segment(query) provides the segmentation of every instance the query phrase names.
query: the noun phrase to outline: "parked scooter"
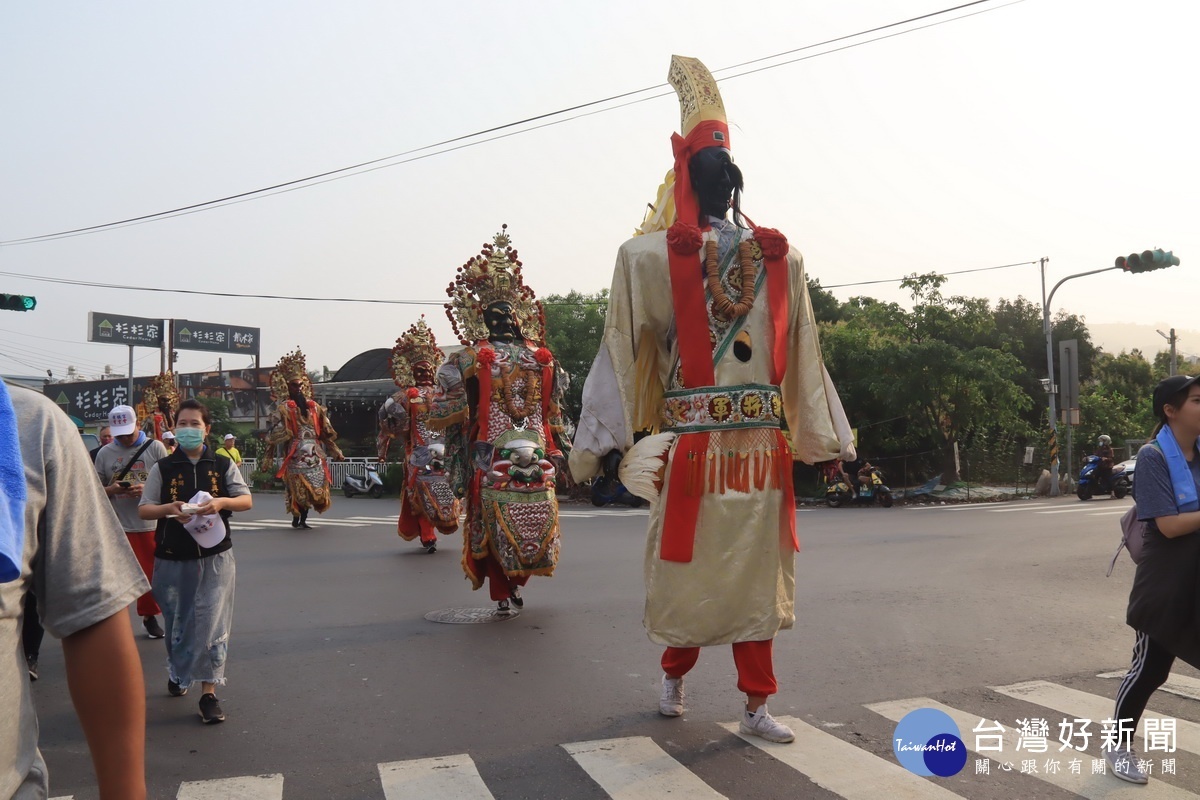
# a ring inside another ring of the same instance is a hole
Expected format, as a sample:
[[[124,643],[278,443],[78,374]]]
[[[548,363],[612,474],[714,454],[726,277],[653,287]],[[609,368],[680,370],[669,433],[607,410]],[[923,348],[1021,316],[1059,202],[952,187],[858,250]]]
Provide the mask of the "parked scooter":
[[[871,479],[868,485],[860,488],[857,497],[844,478],[839,474],[828,486],[825,497],[827,505],[832,508],[838,508],[844,505],[871,505],[877,502],[881,506],[885,508],[892,507],[894,500],[891,489],[883,483],[882,474],[878,468],[872,467],[870,473]]]
[[[381,498],[384,492],[383,483],[378,471],[374,465],[368,463],[363,466],[365,467],[365,474],[360,476],[347,473],[343,481],[342,489],[345,497],[350,498],[358,494],[366,494],[373,498]]]
[[[1124,467],[1119,465],[1113,467],[1111,474],[1104,480],[1099,479],[1096,473],[1100,465],[1101,457],[1094,455],[1085,457],[1078,480],[1076,492],[1081,501],[1086,501],[1097,495],[1111,495],[1117,499],[1122,499],[1130,493],[1132,488],[1131,476],[1126,473]]]

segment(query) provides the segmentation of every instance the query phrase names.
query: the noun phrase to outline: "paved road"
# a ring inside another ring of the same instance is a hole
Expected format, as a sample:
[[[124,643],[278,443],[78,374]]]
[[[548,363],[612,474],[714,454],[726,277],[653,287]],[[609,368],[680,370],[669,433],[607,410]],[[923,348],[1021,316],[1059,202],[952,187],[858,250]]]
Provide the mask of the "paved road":
[[[312,532],[294,532],[282,516],[279,496],[262,495],[255,510],[235,520],[238,591],[222,726],[201,726],[193,697],[168,698],[161,642],[138,640],[148,681],[148,765],[152,797],[273,799],[558,798],[645,800],[671,795],[693,798],[950,798],[1187,797],[1200,786],[1200,683],[1191,669],[1178,669],[1177,694],[1159,693],[1151,708],[1178,720],[1177,754],[1153,753],[1155,778],[1169,756],[1177,772],[1141,790],[1090,772],[1117,681],[1108,675],[1126,666],[1132,637],[1122,618],[1133,566],[1124,557],[1109,580],[1103,575],[1118,539],[1117,519],[1129,501],[1060,499],[989,505],[799,510],[798,626],[775,641],[781,693],[770,705],[775,715],[791,717],[801,741],[782,747],[744,741],[730,731],[740,704],[729,648],[707,649],[688,681],[687,714],[671,721],[656,714],[659,650],[643,634],[641,566],[646,511],[564,507],[564,551],[557,576],[530,581],[524,613],[503,623],[440,625],[423,619],[430,610],[491,605],[462,578],[457,537],[432,556],[394,536],[395,500],[341,499]],[[67,700],[58,647],[47,646],[36,693],[55,797],[95,798],[85,744]],[[917,706],[943,708],[956,722],[970,753],[966,768],[952,779],[921,779],[899,768],[890,748],[896,720]],[[1014,750],[1019,720],[1047,720],[1050,746],[1045,754]],[[1059,752],[1060,721],[1094,719],[1087,753]],[[1006,726],[1001,739],[972,731],[984,719]]]

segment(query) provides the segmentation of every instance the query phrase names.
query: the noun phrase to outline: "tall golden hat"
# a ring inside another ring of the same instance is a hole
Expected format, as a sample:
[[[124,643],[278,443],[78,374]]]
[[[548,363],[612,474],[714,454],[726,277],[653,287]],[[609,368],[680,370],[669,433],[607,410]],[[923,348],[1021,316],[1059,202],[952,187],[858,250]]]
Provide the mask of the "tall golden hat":
[[[270,375],[271,397],[277,401],[287,399],[289,395],[287,384],[293,380],[299,380],[301,384],[301,390],[306,398],[313,399],[311,382],[306,369],[306,358],[298,346],[294,351],[280,358],[276,368]]]
[[[544,311],[533,290],[524,284],[521,269],[522,264],[506,230],[508,225],[502,225],[502,230],[494,236],[491,243],[484,244],[480,254],[473,257],[457,269],[455,280],[446,288],[451,301],[445,305],[446,312],[461,343],[468,345],[487,339],[490,333],[484,321],[484,310],[494,302],[507,301],[512,305],[517,324],[523,336],[537,344],[544,344]]]
[[[685,139],[700,122],[711,121],[727,123],[725,108],[715,80],[703,63],[696,58],[672,55],[667,80],[677,93],[680,106],[680,133]],[[649,206],[642,223],[634,233],[639,235],[668,229],[676,218],[674,195],[675,171],[670,169],[658,191],[655,202]],[[712,145],[729,147],[727,134],[724,142],[714,141]]]
[[[152,377],[148,382],[143,393],[142,403],[144,407],[141,416],[154,413],[158,408],[158,397],[164,397],[168,399],[168,407],[173,411],[178,405],[180,398],[175,381],[175,376],[173,372],[167,371]]]
[[[396,342],[391,352],[390,366],[394,381],[399,388],[415,386],[415,380],[411,365],[424,362],[430,364],[434,370],[443,362],[443,353],[437,345],[435,337],[422,315]]]

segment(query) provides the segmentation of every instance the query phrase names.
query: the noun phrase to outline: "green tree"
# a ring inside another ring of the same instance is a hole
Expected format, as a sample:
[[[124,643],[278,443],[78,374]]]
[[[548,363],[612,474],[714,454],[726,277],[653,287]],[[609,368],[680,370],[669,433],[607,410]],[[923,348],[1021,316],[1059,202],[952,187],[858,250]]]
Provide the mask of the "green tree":
[[[570,384],[564,398],[564,412],[574,424],[581,413],[583,384],[601,344],[608,304],[608,289],[592,294],[586,294],[573,290],[565,295],[549,295],[542,300],[545,307],[547,346],[570,378]]]
[[[212,438],[223,437],[224,433],[232,430],[232,426],[229,402],[219,397],[211,397],[197,396],[196,399],[204,405],[209,411],[212,422],[211,430]]]

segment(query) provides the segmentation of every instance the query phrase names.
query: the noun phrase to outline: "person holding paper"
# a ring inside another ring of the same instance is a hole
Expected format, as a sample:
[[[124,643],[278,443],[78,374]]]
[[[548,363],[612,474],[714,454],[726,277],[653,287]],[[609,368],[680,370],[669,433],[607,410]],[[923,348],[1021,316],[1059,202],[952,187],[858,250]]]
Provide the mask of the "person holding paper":
[[[201,682],[200,716],[204,723],[220,723],[226,718],[214,690],[225,683],[225,665],[232,618],[236,570],[228,521],[231,512],[251,510],[251,493],[232,459],[215,454],[204,443],[212,425],[209,409],[193,398],[179,404],[174,430],[179,447],[173,454],[157,462],[151,469],[143,491],[138,513],[144,519],[157,521],[153,592],[163,611],[168,659],[168,694],[182,697],[194,682]]]

